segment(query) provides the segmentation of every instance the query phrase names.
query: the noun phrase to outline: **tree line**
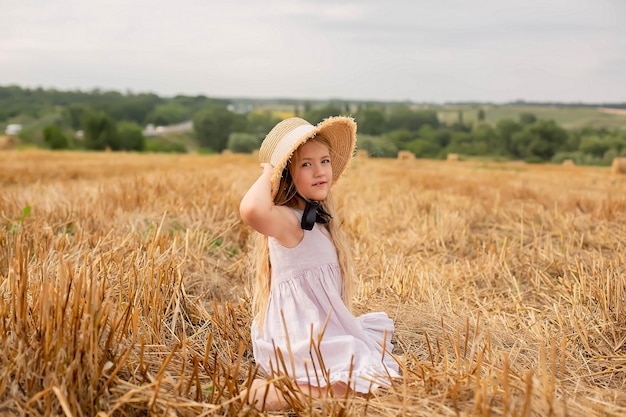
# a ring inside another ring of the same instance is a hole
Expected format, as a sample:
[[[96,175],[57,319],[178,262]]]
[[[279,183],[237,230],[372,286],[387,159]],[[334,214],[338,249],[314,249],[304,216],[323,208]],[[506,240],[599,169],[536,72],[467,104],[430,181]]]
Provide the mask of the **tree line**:
[[[143,134],[144,125],[166,126],[189,120],[193,120],[193,138],[203,150],[221,152],[226,149],[236,152],[250,152],[258,148],[265,134],[281,119],[281,115],[269,109],[237,106],[235,101],[201,96],[178,96],[167,98],[145,93],[139,94],[95,90],[88,92],[21,88],[16,86],[0,87],[0,123],[22,123],[24,128],[20,135],[23,142],[38,144],[52,149],[129,150],[136,151],[153,150],[186,151],[184,147],[155,147]],[[608,165],[615,157],[626,156],[626,131],[588,127],[567,131],[554,121],[536,118],[530,107],[516,119],[504,119],[492,124],[485,121],[485,110],[477,107],[460,110],[454,123],[442,123],[435,108],[422,108],[406,103],[349,102],[345,101],[313,102],[290,100],[291,114],[303,117],[314,124],[329,116],[346,115],[354,117],[358,126],[358,146],[374,157],[395,157],[399,151],[408,151],[421,158],[445,158],[450,152],[468,157],[487,157],[505,160],[524,160],[530,162],[560,162],[568,158],[581,165]],[[469,111],[477,112],[472,122],[465,122],[462,116]]]

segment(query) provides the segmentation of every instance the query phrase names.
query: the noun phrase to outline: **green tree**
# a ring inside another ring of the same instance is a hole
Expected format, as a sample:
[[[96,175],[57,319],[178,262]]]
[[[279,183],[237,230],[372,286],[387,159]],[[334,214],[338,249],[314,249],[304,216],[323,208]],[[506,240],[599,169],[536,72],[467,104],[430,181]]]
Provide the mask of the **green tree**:
[[[180,106],[185,109],[188,113],[190,118],[198,111],[200,110],[209,103],[214,103],[225,107],[228,103],[224,100],[220,99],[210,99],[204,95],[192,96],[177,95],[172,99],[168,101],[168,103],[175,104]]]
[[[439,122],[436,111],[430,110],[414,110],[403,104],[392,107],[388,116],[388,130],[396,130],[405,129],[415,133],[424,125],[429,125],[434,128],[439,128]]]
[[[139,151],[143,151],[145,147],[145,138],[141,126],[134,122],[124,121],[117,124],[119,139],[119,149],[124,150]]]
[[[396,157],[398,150],[396,146],[389,140],[383,136],[359,135],[358,148],[367,150],[369,155],[373,157],[382,157],[391,158]]]
[[[249,153],[260,148],[260,141],[258,140],[256,135],[248,133],[235,132],[230,134],[228,139],[227,148],[233,152],[238,153]]]
[[[431,140],[420,138],[410,142],[406,145],[405,149],[413,153],[416,157],[425,158],[436,158],[440,153],[442,149],[437,143]]]
[[[120,144],[116,124],[108,115],[103,112],[90,112],[85,115],[83,121],[84,141],[86,149],[97,150],[103,150],[108,147],[112,150],[120,150]]]
[[[528,112],[524,112],[519,115],[519,119],[520,123],[527,125],[531,125],[535,123],[537,121],[537,117],[532,113]]]
[[[73,128],[71,129],[77,130],[81,128],[82,121],[85,114],[88,111],[85,105],[77,104],[69,104],[64,110],[63,114],[67,124]]]
[[[528,158],[531,154],[529,150],[530,143],[537,139],[534,137],[529,129],[522,129],[524,130],[513,133],[510,146],[512,150],[511,153],[514,157],[524,159]]]
[[[322,107],[316,108],[306,111],[303,118],[311,123],[315,125],[325,119],[333,116],[337,116],[343,114],[343,113],[340,107],[332,104],[328,104]]]
[[[216,104],[210,104],[197,113],[193,119],[194,129],[199,142],[203,146],[215,152],[222,152],[227,146],[228,138],[236,125],[236,115],[226,108]]]
[[[586,154],[592,155],[596,157],[603,157],[606,152],[611,148],[611,143],[603,138],[596,136],[584,136],[581,140],[579,150]]]
[[[414,135],[409,130],[403,129],[395,130],[390,132],[385,135],[391,142],[394,145],[396,149],[401,150],[405,149],[406,145],[414,139]]]
[[[567,132],[561,128],[552,120],[539,120],[532,125],[528,125],[520,132],[513,134],[512,141],[512,145],[514,149],[514,155],[528,160],[539,161],[546,161],[551,159],[561,148],[567,142],[568,136]]]
[[[387,122],[384,113],[380,110],[373,108],[366,108],[361,110],[356,114],[355,119],[358,124],[358,129],[360,133],[371,135],[383,135],[387,130]]]
[[[43,130],[44,142],[52,149],[56,150],[65,149],[69,149],[69,142],[67,138],[63,133],[59,127],[55,125],[48,125]]]
[[[477,155],[477,150],[475,146],[475,142],[473,137],[470,133],[462,131],[454,131],[451,133],[450,142],[446,148],[444,153],[456,153],[464,155]]]
[[[190,110],[175,102],[166,103],[157,105],[147,117],[147,122],[159,126],[164,126],[183,122],[190,119]]]
[[[256,137],[261,138],[265,136],[281,119],[277,117],[270,111],[250,111],[245,116],[245,127],[242,131],[256,135]]]
[[[568,137],[568,132],[562,128],[553,120],[539,120],[530,127],[532,133],[538,137],[542,143],[537,148],[541,150],[534,150],[531,146],[531,153],[545,160],[550,160],[557,151],[561,150],[562,146],[567,143]]]
[[[473,127],[471,134],[474,138],[476,150],[475,149],[476,155],[482,155],[493,154],[491,155],[505,154],[506,150],[500,146],[496,132],[489,124],[478,124]]]
[[[523,126],[515,121],[510,119],[503,119],[498,121],[495,128],[495,131],[498,139],[499,145],[504,151],[504,153],[512,156],[516,156],[516,148],[513,144],[513,136],[517,133],[523,130]]]
[[[103,111],[116,121],[127,120],[142,124],[146,121],[148,114],[152,112],[156,105],[162,102],[161,98],[154,94],[143,94],[135,95],[130,93],[125,95],[114,91],[109,91],[102,93],[95,92],[90,104],[93,109],[97,111]]]
[[[450,143],[452,135],[450,130],[443,128],[441,128],[434,131],[433,138],[438,145],[439,147],[444,148]]]

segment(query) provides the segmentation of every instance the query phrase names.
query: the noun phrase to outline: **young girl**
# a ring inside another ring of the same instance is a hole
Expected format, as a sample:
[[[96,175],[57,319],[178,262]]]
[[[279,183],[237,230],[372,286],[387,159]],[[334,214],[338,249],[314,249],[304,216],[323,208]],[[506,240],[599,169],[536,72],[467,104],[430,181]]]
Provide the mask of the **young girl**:
[[[391,358],[393,322],[385,313],[370,313],[356,318],[350,311],[353,270],[345,235],[341,229],[330,192],[349,164],[356,144],[356,125],[350,117],[332,117],[315,126],[300,118],[289,118],[277,124],[264,139],[259,154],[263,172],[241,200],[240,211],[243,221],[263,235],[258,254],[256,283],[253,298],[255,314],[251,329],[254,357],[260,369],[268,378],[254,380],[247,397],[251,403],[266,410],[288,409],[287,401],[274,382],[285,376],[298,385],[303,394],[318,398],[331,394],[344,395],[347,390],[365,394],[398,375],[398,364]]]

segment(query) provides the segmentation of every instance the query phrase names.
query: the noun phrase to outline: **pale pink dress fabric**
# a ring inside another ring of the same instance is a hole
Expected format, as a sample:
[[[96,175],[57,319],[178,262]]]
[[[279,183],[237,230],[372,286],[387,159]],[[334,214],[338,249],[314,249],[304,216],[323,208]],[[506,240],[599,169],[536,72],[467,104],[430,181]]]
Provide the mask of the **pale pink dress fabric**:
[[[398,377],[398,364],[390,355],[392,348],[391,339],[394,328],[393,321],[383,312],[370,313],[357,317],[351,314],[341,299],[342,287],[342,278],[335,248],[330,239],[321,230],[321,226],[316,223],[312,231],[305,231],[302,241],[295,248],[285,248],[269,237],[269,248],[272,271],[270,296],[263,329],[255,319],[252,324],[252,340],[254,357],[261,370],[268,375],[285,372],[298,383],[319,386],[341,382],[348,384],[356,391],[365,393],[380,386],[389,384],[389,378]],[[318,335],[323,331],[323,336],[319,345],[323,362],[323,368],[311,346],[311,339],[318,341]],[[287,370],[277,357],[276,350],[281,351]],[[324,376],[322,369],[328,370],[328,377]],[[303,214],[299,211],[294,211],[298,218]],[[293,369],[289,356],[290,351],[293,359]],[[322,331],[329,314],[328,324]]]

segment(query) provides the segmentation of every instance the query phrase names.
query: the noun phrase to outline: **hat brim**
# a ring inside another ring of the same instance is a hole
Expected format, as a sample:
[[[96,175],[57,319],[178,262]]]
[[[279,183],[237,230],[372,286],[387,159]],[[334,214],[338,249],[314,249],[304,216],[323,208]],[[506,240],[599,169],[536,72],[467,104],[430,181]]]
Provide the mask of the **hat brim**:
[[[331,164],[333,172],[333,178],[332,187],[336,184],[343,174],[351,162],[356,144],[356,124],[353,118],[342,116],[338,116],[325,119],[306,133],[296,138],[291,144],[290,149],[277,159],[274,168],[271,180],[272,188],[272,199],[277,194],[279,185],[283,171],[291,157],[298,147],[317,135],[322,135],[329,141],[331,150]]]

